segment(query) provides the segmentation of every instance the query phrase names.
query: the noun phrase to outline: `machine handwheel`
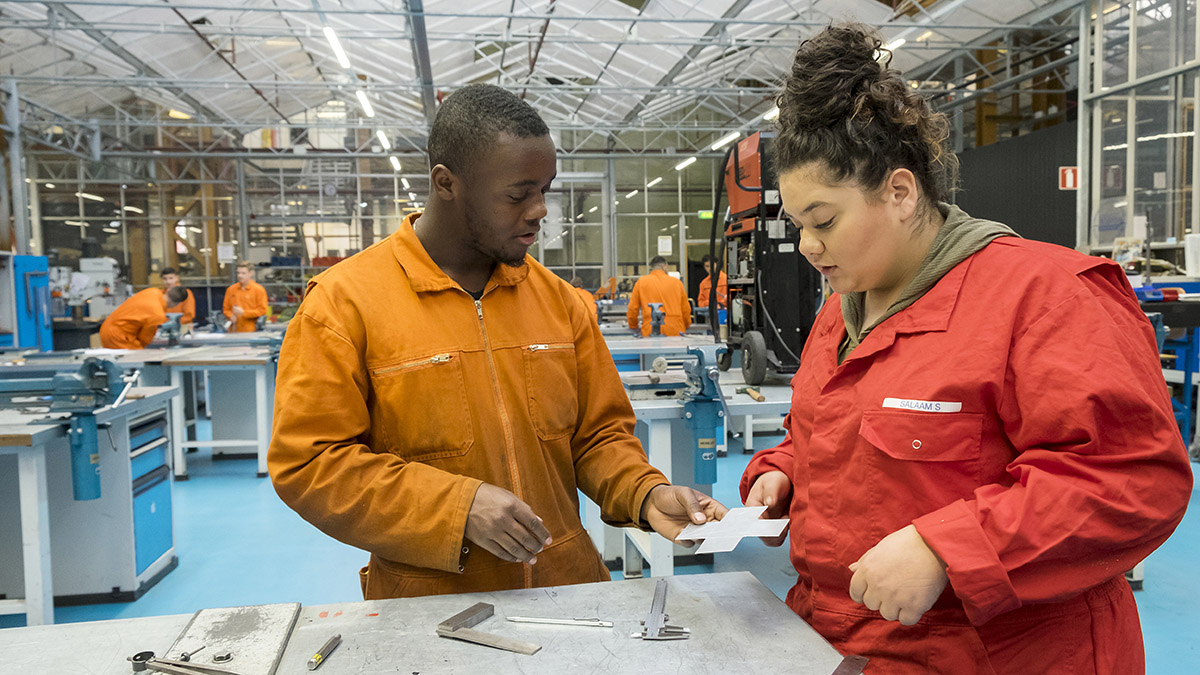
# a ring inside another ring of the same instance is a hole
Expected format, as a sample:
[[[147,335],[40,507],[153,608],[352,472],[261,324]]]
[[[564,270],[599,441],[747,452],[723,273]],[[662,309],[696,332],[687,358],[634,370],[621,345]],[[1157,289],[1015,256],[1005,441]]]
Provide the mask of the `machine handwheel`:
[[[759,385],[765,380],[767,363],[765,341],[761,333],[757,331],[749,331],[744,336],[742,343],[742,372],[746,384],[753,386]]]
[[[719,370],[723,372],[727,371],[730,369],[732,362],[732,351],[728,346],[726,351],[717,357],[717,365]]]

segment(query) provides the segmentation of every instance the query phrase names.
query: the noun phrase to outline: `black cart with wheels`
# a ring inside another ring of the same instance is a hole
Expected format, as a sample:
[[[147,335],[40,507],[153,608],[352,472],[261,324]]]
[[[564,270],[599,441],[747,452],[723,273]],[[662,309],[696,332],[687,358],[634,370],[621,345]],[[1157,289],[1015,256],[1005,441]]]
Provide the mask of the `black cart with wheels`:
[[[729,290],[728,336],[729,353],[740,348],[744,380],[751,385],[760,385],[768,374],[791,375],[797,371],[800,354],[821,304],[823,291],[821,277],[798,250],[798,230],[782,216],[777,177],[770,163],[770,144],[774,134],[761,132],[743,139],[727,153],[724,165],[724,181],[718,187],[714,214],[721,213],[722,187],[729,196],[729,206],[725,219],[714,218],[710,244],[714,260],[727,270]],[[726,370],[731,363],[728,357],[717,364]],[[723,220],[725,231],[718,238],[718,224]],[[721,329],[714,324],[713,332],[720,341]],[[715,306],[715,287],[709,305]]]

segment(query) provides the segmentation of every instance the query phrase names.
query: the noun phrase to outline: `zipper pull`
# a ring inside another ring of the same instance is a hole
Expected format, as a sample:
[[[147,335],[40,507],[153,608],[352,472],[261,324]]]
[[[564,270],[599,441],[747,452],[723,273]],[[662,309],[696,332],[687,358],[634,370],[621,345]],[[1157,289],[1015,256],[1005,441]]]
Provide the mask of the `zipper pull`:
[[[444,363],[450,361],[452,357],[452,355],[448,353],[437,355],[431,358],[431,363],[435,364]]]
[[[474,301],[477,311],[478,319],[482,320],[483,318],[481,302],[480,300],[476,300]]]
[[[549,344],[531,344],[528,348],[531,352],[534,351],[545,350],[549,348]]]

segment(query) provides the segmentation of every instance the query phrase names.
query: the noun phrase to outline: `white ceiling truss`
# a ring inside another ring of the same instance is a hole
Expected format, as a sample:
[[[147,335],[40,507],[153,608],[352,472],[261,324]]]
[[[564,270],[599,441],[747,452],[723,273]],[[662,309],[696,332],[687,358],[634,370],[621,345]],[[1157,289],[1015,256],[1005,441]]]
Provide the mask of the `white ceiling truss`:
[[[766,110],[800,40],[834,21],[857,20],[879,26],[887,40],[906,39],[892,63],[931,91],[956,94],[938,98],[939,105],[954,107],[981,93],[964,86],[986,72],[997,91],[1014,77],[1032,78],[1027,69],[1010,79],[1005,72],[1026,53],[1047,52],[1077,39],[1079,0],[899,0],[895,9],[877,0],[474,0],[82,0],[71,2],[0,2],[0,76],[20,94],[22,128],[29,140],[85,156],[148,151],[244,155],[243,135],[264,128],[286,129],[298,138],[313,138],[319,129],[348,130],[343,154],[370,154],[375,130],[384,130],[400,153],[419,153],[437,100],[464,84],[491,81],[518,93],[540,111],[555,132],[571,132],[576,153],[640,152],[643,140],[667,133],[682,151],[703,149],[712,136],[755,124]],[[342,68],[322,30],[335,30],[351,64]],[[377,114],[367,119],[357,98],[361,91]],[[285,153],[287,148],[262,148],[261,154]],[[189,119],[166,118],[169,109]]]

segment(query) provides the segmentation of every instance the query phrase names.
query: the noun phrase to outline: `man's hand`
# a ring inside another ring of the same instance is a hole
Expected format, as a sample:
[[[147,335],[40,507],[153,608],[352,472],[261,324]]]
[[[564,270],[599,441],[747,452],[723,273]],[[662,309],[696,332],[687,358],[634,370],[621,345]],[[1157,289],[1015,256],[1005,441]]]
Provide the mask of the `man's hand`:
[[[232,309],[232,314],[237,318],[241,318],[244,314],[245,310],[241,307],[235,304]]]
[[[758,477],[749,492],[745,503],[746,507],[767,506],[766,510],[760,517],[766,519],[776,519],[788,517],[792,487],[791,479],[783,471],[773,470],[765,473]],[[786,540],[788,532],[786,531],[777,537],[760,537],[762,541],[769,546],[778,547]]]
[[[464,534],[467,539],[503,560],[532,564],[536,563],[536,554],[552,543],[552,539],[541,518],[536,515],[529,506],[507,490],[484,482],[478,488],[470,509]]]
[[[912,524],[887,536],[848,567],[853,573],[850,585],[850,595],[853,600],[880,614],[889,621],[899,620],[903,625],[914,625],[939,597],[948,582],[945,565],[929,547]]]
[[[703,524],[712,520],[720,520],[728,512],[728,508],[712,498],[691,488],[661,484],[652,489],[644,501],[641,510],[641,519],[646,522],[658,533],[669,540],[674,541],[681,531],[690,523]],[[692,546],[690,542],[678,542],[684,546]]]

